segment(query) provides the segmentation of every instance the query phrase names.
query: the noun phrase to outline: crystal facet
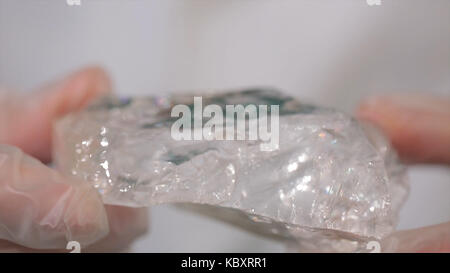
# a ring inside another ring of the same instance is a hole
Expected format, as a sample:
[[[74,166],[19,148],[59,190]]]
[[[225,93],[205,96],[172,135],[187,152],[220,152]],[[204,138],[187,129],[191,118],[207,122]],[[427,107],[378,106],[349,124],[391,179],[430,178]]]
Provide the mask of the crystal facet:
[[[381,239],[395,229],[399,210],[406,197],[408,189],[403,166],[397,162],[395,154],[383,137],[373,128],[366,129],[357,121],[346,114],[332,109],[318,107],[301,103],[276,91],[260,89],[214,95],[203,95],[204,104],[217,104],[223,107],[229,104],[279,105],[279,148],[269,151],[261,151],[258,140],[243,140],[231,141],[209,140],[176,141],[172,138],[170,128],[174,121],[170,116],[171,107],[178,103],[192,104],[193,96],[179,95],[170,97],[123,99],[107,97],[83,111],[69,115],[57,122],[55,133],[55,155],[57,166],[65,172],[90,181],[100,192],[105,203],[137,207],[166,203],[182,203],[207,205],[219,217],[229,215],[218,208],[228,208],[239,220],[227,220],[243,223],[242,218],[267,234],[296,239],[307,249],[338,251],[362,251],[361,242],[370,238]]]

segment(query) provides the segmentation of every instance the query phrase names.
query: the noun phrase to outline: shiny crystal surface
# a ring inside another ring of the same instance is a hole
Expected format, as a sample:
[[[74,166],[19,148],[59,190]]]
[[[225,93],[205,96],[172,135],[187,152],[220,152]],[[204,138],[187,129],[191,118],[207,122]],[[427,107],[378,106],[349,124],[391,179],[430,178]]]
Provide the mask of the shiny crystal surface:
[[[261,151],[259,141],[209,141],[205,140],[179,141],[172,140],[170,127],[174,120],[170,116],[170,110],[173,105],[181,103],[191,104],[194,96],[178,95],[167,97],[137,98],[122,100],[112,97],[105,98],[83,111],[69,115],[56,123],[55,138],[55,155],[57,166],[65,172],[82,178],[91,182],[101,194],[105,203],[129,206],[149,206],[162,203],[182,203],[207,205],[216,217],[227,216],[226,221],[244,223],[243,218],[256,229],[263,229],[265,233],[298,240],[303,248],[330,251],[359,251],[364,248],[360,243],[371,238],[379,239],[392,232],[395,227],[399,210],[407,194],[407,185],[403,168],[397,161],[395,155],[383,137],[373,128],[367,129],[347,114],[331,109],[304,104],[290,97],[273,90],[257,89],[203,96],[203,104],[280,105],[279,127],[280,135],[279,147],[270,151]]]

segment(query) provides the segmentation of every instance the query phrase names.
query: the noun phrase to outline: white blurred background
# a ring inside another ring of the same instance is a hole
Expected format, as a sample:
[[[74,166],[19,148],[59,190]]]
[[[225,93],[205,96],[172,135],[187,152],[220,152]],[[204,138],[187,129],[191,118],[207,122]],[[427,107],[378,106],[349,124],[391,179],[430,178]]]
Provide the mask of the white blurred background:
[[[12,87],[27,91],[54,78],[89,64],[100,64],[110,72],[115,82],[115,91],[125,95],[140,95],[200,89],[217,89],[259,85],[277,87],[301,99],[351,112],[362,98],[378,93],[401,92],[431,92],[450,95],[450,0],[382,0],[381,6],[369,6],[365,0],[81,0],[81,6],[68,6],[65,0],[0,0],[0,85]],[[133,250],[141,252],[223,251],[284,251],[284,245],[252,235],[217,221],[168,206],[152,208],[152,232],[134,244]],[[450,168],[441,166],[417,166],[410,167],[411,191],[410,198],[402,211],[399,228],[404,229],[450,221]]]

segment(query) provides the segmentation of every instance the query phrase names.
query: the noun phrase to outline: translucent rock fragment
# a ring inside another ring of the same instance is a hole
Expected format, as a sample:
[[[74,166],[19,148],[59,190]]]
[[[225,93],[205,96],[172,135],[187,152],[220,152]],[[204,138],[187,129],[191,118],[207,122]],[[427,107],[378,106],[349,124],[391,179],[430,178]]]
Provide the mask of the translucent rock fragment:
[[[225,105],[279,105],[279,144],[276,149],[261,151],[261,140],[174,140],[171,135],[171,126],[175,120],[170,114],[173,106],[182,103],[192,107],[194,96],[178,95],[167,97],[137,98],[122,100],[111,96],[103,99],[81,112],[71,114],[57,122],[55,132],[55,157],[57,166],[65,172],[90,181],[101,194],[105,203],[137,207],[166,203],[183,203],[203,205],[199,210],[208,211],[217,217],[249,227],[256,231],[298,241],[304,250],[323,251],[364,251],[364,241],[382,238],[394,230],[399,210],[407,195],[408,187],[403,166],[397,162],[395,154],[383,137],[373,128],[367,129],[347,114],[331,109],[304,104],[290,97],[273,90],[256,89],[202,96],[203,106],[215,104],[225,109]]]

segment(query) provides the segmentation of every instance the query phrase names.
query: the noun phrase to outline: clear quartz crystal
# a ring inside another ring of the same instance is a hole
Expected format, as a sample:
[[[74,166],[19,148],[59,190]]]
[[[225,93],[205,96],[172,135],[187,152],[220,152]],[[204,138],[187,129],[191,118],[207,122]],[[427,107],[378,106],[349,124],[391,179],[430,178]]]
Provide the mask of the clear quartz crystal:
[[[81,112],[70,114],[57,122],[55,132],[55,157],[57,166],[63,171],[91,182],[100,193],[105,203],[136,207],[167,203],[182,203],[194,209],[237,224],[258,232],[296,242],[294,248],[306,251],[365,251],[364,241],[381,239],[394,230],[399,210],[407,195],[408,189],[404,167],[398,163],[395,154],[381,134],[373,128],[363,126],[347,114],[331,109],[303,104],[293,98],[272,90],[256,89],[202,96],[204,105],[215,104],[222,106],[229,104],[279,105],[279,148],[261,152],[260,141],[240,140],[232,141],[208,140],[175,141],[171,136],[171,126],[175,119],[170,117],[171,106],[179,103],[193,104],[193,96],[181,95],[121,100],[111,96],[103,99]]]

